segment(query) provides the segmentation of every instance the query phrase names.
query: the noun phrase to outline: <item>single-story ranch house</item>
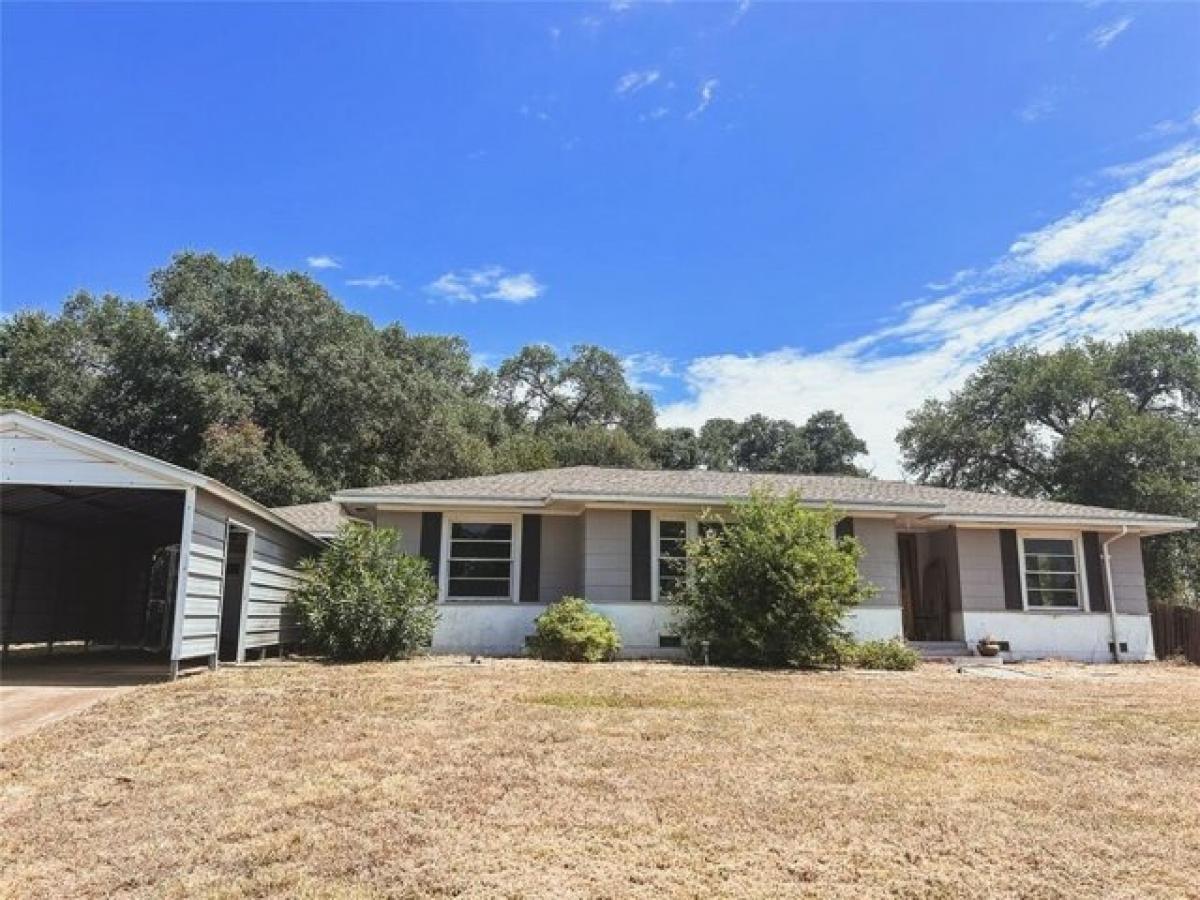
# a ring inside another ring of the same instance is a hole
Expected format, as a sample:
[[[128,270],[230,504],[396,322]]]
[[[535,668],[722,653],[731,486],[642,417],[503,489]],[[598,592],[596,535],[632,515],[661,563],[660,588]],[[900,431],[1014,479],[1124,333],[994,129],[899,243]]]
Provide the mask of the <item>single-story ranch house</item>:
[[[343,521],[355,519],[401,531],[399,551],[424,557],[438,581],[440,612],[434,651],[520,654],[537,615],[565,594],[583,596],[616,623],[630,657],[680,653],[664,595],[685,564],[685,546],[706,509],[719,513],[757,487],[778,493],[795,491],[810,505],[832,504],[843,516],[838,531],[854,534],[864,546],[863,575],[880,589],[876,597],[853,613],[852,630],[861,638],[898,636],[959,652],[985,634],[1005,643],[1014,657],[1055,656],[1089,660],[1154,658],[1140,546],[1146,536],[1195,528],[1195,523],[1177,518],[852,477],[572,468],[346,490],[328,502],[271,510],[209,477],[24,413],[0,411],[0,641],[5,645],[74,643],[145,650],[172,672],[185,662],[236,661],[296,641],[288,600],[299,579],[298,560],[318,552]]]
[[[809,504],[831,505],[844,515],[838,530],[853,534],[864,546],[863,574],[880,592],[853,613],[852,631],[861,639],[900,636],[915,642],[945,642],[952,653],[989,635],[1006,645],[1013,657],[1056,656],[1091,661],[1153,659],[1154,653],[1141,554],[1141,538],[1195,527],[1195,523],[1178,518],[857,477],[618,469],[587,466],[349,490],[334,495],[338,513],[400,530],[402,552],[425,556],[438,581],[441,613],[434,640],[434,651],[519,654],[537,615],[563,595],[581,595],[616,623],[627,655],[644,656],[679,652],[665,595],[677,573],[686,543],[706,509],[718,513],[757,488],[777,493],[796,492]]]

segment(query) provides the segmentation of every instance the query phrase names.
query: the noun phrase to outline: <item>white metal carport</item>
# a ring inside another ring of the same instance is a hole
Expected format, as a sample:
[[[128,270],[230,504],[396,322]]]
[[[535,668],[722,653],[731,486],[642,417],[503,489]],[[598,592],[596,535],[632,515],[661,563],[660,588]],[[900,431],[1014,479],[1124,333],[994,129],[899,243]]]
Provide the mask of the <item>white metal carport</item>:
[[[248,653],[291,643],[298,637],[288,611],[288,599],[299,578],[297,560],[318,551],[322,543],[251,499],[203,475],[21,412],[0,412],[0,639],[6,651],[13,645],[81,643],[85,646],[136,647],[159,654],[173,675],[186,660],[202,660],[215,667],[220,659],[241,661]]]

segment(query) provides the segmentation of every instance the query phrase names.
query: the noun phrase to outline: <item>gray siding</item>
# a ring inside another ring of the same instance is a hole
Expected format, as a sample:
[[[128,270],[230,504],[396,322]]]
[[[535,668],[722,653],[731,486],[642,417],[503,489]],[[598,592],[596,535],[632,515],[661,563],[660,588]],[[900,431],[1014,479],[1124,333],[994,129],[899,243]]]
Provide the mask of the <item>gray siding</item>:
[[[879,589],[877,594],[862,605],[866,607],[898,607],[900,603],[898,549],[895,527],[891,520],[860,518],[854,518],[854,535],[863,546],[865,552],[860,564],[860,574]]]
[[[421,513],[406,511],[379,511],[376,517],[376,525],[380,527],[386,527],[398,530],[401,534],[399,550],[404,555],[419,556],[421,533]]]
[[[1005,610],[1003,579],[998,529],[956,529],[960,572],[961,609],[966,612],[996,612]],[[1148,614],[1148,608],[1140,542],[1137,537],[1127,537],[1110,544],[1113,584],[1118,612],[1128,614]],[[1101,542],[1112,535],[1101,533]]]
[[[960,576],[961,610],[966,612],[1005,611],[1004,581],[998,529],[955,529],[957,534],[958,559]]]
[[[209,505],[203,492],[197,491],[189,550],[187,555],[183,609],[176,613],[182,617],[181,643],[173,658],[184,659],[218,654],[219,643],[223,566],[225,557],[225,520],[222,508]]]
[[[249,587],[240,649],[268,647],[293,641],[298,637],[296,625],[287,607],[291,593],[298,583],[299,575],[296,567],[300,559],[318,552],[318,546],[246,510],[235,507],[202,490],[198,490],[188,559],[181,645],[176,658],[182,659],[213,655],[218,652],[227,522],[230,518],[254,530],[252,557],[249,566]]]
[[[631,513],[627,510],[586,510],[583,516],[584,557],[583,570],[583,586],[586,599],[592,603],[627,602],[631,600]]]
[[[583,517],[547,515],[542,517],[539,599],[542,603],[552,603],[564,596],[579,596],[583,591],[582,577],[583,561]]]
[[[1140,537],[1127,536],[1114,541],[1109,547],[1111,562],[1112,578],[1117,612],[1125,614],[1148,614],[1149,610],[1147,598]],[[1113,536],[1101,534],[1101,541]]]

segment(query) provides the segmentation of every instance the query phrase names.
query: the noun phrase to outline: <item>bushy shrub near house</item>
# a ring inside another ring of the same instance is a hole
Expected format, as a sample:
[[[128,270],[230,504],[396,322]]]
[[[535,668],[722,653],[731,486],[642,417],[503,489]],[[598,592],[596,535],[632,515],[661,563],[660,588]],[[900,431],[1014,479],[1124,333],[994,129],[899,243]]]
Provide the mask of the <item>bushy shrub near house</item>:
[[[583,662],[596,662],[613,659],[621,647],[620,637],[612,621],[592,609],[582,598],[564,597],[551,606],[535,620],[536,631],[529,644],[530,653],[544,660]]]
[[[708,643],[711,661],[722,664],[769,666],[809,666],[836,662],[838,645],[848,637],[844,622],[847,613],[876,590],[859,576],[858,565],[862,546],[852,537],[833,538],[838,515],[832,508],[812,509],[804,506],[797,495],[776,496],[757,492],[750,500],[736,505],[717,529],[700,528],[705,536],[688,544],[689,572],[684,587],[671,596],[677,610],[679,631],[692,654],[698,656],[703,641]]]
[[[861,642],[848,641],[840,647],[838,652],[841,664],[850,667],[874,670],[883,670],[906,671],[914,669],[920,660],[920,653],[901,640],[893,638],[872,640]]]
[[[337,660],[397,659],[409,657],[430,644],[437,616],[437,587],[424,560],[398,553],[399,533],[392,529],[371,527],[360,523],[346,523],[319,558],[302,563],[306,583],[292,596],[308,649]]]

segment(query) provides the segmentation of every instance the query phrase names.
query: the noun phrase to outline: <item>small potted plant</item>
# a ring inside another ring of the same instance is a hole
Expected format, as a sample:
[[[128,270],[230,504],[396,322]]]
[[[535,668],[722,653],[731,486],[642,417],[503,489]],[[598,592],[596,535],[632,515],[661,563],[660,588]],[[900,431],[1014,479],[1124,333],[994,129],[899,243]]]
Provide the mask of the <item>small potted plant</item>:
[[[980,656],[987,657],[996,657],[1001,651],[1000,644],[994,637],[989,634],[983,637],[977,642],[976,649]]]

